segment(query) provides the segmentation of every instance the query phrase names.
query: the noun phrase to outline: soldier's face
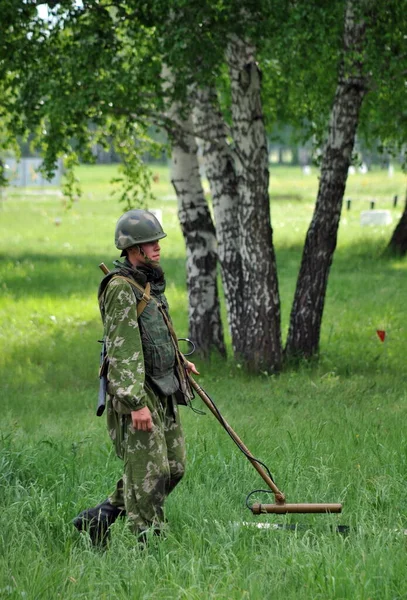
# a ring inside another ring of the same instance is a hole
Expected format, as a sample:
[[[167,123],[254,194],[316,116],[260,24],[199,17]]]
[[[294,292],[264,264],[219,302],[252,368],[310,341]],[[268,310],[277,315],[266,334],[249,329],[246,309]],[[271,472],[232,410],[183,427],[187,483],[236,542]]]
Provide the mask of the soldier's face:
[[[158,241],[141,244],[140,245],[142,252],[140,252],[137,250],[134,256],[136,266],[137,265],[142,265],[150,263],[150,261],[157,263],[160,261],[160,246]]]
[[[140,243],[141,253],[138,247],[134,247],[129,249],[128,254],[128,258],[133,265],[137,266],[141,266],[150,263],[150,261],[157,263],[160,261],[160,245],[158,241],[157,241],[147,243],[141,244]]]
[[[158,241],[154,241],[154,242],[145,243],[140,245],[144,253],[150,261],[159,262],[160,260],[160,246]],[[145,260],[145,257],[142,258]]]

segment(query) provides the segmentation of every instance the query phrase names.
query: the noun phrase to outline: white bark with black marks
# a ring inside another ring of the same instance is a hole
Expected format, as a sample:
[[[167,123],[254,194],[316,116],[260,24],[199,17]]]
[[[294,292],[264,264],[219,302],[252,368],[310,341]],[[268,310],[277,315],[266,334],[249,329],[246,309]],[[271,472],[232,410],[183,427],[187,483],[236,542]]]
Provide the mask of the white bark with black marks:
[[[196,141],[192,134],[193,126],[191,117],[181,114],[181,109],[175,102],[168,107],[168,115],[175,126],[168,131],[172,149],[172,161],[171,180],[178,199],[178,215],[186,246],[187,285],[189,304],[189,337],[196,345],[197,350],[203,357],[208,357],[212,351],[217,351],[222,355],[226,355],[221,318],[217,281],[217,259],[215,230],[203,189],[200,176]],[[163,73],[168,85],[172,76],[167,68]]]
[[[230,332],[233,350],[236,356],[242,355],[245,344],[245,338],[242,320],[244,305],[244,296],[241,258],[239,244],[239,225],[237,217],[239,202],[237,187],[237,178],[233,156],[227,141],[226,126],[218,104],[216,90],[208,88],[202,89],[197,88],[194,95],[194,108],[193,113],[194,127],[198,143],[201,149],[205,173],[210,186],[216,230],[218,257],[220,263]]]
[[[245,341],[241,351],[243,360],[248,367],[255,371],[265,370],[269,372],[278,371],[281,367],[282,355],[280,319],[280,306],[275,255],[273,245],[268,188],[269,180],[267,141],[263,117],[261,98],[261,73],[255,59],[255,48],[246,41],[233,35],[228,46],[226,56],[229,70],[231,85],[233,126],[232,130],[234,165],[237,178],[238,206],[236,215],[239,227],[238,245],[241,256],[242,276],[243,280],[242,333]]]
[[[285,351],[286,357],[303,357],[308,358],[318,353],[322,318],[329,273],[337,241],[337,236],[343,199],[358,123],[361,105],[367,90],[362,58],[365,33],[365,24],[360,17],[355,17],[355,10],[361,6],[360,0],[349,0],[345,13],[344,42],[344,56],[330,118],[328,137],[323,153],[320,180],[315,210],[306,237],[294,299],[291,312],[289,330]]]

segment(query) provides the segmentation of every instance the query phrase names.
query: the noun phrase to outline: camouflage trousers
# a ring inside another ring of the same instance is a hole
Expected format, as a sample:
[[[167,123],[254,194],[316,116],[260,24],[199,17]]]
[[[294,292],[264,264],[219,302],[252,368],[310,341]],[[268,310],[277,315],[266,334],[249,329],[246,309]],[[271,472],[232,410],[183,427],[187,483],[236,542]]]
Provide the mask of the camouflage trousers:
[[[130,414],[120,414],[113,408],[111,398],[107,404],[107,420],[109,433],[115,446],[117,456],[124,461],[124,470],[122,478],[117,482],[116,489],[109,499],[113,505],[126,511],[131,530],[137,535],[151,527],[159,531],[164,521],[163,507],[165,499],[183,477],[185,466],[185,446],[178,408],[174,396],[158,397],[148,389],[147,405],[151,411],[153,427],[151,432],[134,430]]]

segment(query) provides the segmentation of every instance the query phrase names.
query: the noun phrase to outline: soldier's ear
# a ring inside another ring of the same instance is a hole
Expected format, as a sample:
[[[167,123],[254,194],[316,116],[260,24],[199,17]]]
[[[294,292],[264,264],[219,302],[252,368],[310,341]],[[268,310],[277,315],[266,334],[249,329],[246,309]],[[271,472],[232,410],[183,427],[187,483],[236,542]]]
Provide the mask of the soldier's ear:
[[[140,254],[140,247],[137,245],[136,245],[126,249],[127,255],[127,257],[130,259],[132,257]]]

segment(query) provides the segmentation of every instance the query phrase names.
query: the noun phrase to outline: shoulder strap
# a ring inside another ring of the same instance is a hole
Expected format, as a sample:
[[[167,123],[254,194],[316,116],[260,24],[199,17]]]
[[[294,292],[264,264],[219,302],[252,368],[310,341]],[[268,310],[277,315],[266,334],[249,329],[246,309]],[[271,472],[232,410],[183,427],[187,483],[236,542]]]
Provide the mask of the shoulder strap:
[[[132,279],[122,275],[118,275],[111,278],[111,280],[116,279],[122,279],[128,282],[132,286],[142,293],[142,296],[140,300],[138,300],[137,307],[137,317],[141,317],[140,316],[151,299],[150,292],[150,284],[151,283],[147,282],[145,288],[144,288],[139,284]]]

